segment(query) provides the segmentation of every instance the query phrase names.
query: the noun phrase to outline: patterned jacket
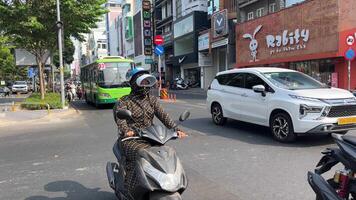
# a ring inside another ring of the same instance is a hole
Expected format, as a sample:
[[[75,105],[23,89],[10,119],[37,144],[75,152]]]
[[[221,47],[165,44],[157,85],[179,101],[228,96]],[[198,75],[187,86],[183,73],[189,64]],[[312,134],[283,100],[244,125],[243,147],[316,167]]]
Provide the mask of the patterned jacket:
[[[125,120],[117,119],[116,123],[117,123],[119,131],[120,137],[125,137],[124,134],[130,131],[134,131],[134,128],[143,129],[151,126],[155,115],[167,128],[172,129],[174,128],[178,130],[176,124],[163,109],[160,105],[156,97],[147,94],[144,98],[131,94],[121,98],[116,105],[116,109],[126,109],[131,111],[133,119],[136,121],[130,120]]]

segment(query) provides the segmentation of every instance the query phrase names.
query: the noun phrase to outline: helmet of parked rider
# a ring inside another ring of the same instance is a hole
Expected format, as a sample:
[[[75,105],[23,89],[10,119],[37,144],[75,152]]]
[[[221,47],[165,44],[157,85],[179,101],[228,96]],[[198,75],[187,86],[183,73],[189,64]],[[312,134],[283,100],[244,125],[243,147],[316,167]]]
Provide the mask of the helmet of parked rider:
[[[134,83],[139,87],[151,87],[155,85],[157,81],[157,79],[152,75],[148,71],[141,67],[135,67],[135,68],[128,70],[128,72],[126,74],[126,80],[130,82],[131,85],[135,84]]]

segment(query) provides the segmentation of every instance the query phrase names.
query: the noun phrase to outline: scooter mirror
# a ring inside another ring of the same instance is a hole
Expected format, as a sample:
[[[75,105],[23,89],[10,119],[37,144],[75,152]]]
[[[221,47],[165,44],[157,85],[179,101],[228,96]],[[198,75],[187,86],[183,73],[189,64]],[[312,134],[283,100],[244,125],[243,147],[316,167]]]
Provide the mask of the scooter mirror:
[[[131,111],[123,109],[118,109],[116,112],[116,114],[117,118],[126,120],[128,119],[132,119],[132,115]]]
[[[187,110],[183,112],[180,116],[179,121],[183,122],[184,121],[188,119],[190,115],[190,112]]]

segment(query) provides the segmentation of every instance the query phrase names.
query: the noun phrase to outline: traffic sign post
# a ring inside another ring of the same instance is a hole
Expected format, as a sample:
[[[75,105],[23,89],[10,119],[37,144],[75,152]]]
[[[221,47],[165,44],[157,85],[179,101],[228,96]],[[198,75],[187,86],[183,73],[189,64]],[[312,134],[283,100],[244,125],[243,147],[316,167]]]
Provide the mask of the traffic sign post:
[[[355,55],[355,50],[350,47],[345,53],[345,59],[348,60],[348,89],[350,92],[351,88],[351,62],[354,58],[355,60],[356,53]],[[352,43],[354,42],[350,43],[350,44],[354,44]],[[350,41],[349,39],[348,41]],[[348,44],[349,46],[349,43]]]
[[[155,45],[159,46],[160,44],[161,46],[164,42],[164,40],[162,36],[161,35],[157,35],[154,37],[154,41]]]
[[[161,80],[162,82],[161,73],[161,55],[164,54],[164,47],[159,45],[157,45],[154,50],[156,55],[158,55],[158,65],[159,81],[159,87],[158,94],[160,98],[160,94],[162,87],[162,85]],[[156,39],[157,35],[155,38],[155,42],[156,44]],[[163,44],[163,40],[162,38],[162,42]]]

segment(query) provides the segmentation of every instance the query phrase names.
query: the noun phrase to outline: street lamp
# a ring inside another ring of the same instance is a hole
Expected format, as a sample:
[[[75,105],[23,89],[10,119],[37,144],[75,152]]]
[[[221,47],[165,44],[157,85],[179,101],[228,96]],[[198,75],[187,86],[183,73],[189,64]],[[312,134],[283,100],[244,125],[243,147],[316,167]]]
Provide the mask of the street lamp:
[[[63,63],[62,46],[62,35],[63,22],[61,22],[60,15],[60,4],[59,0],[57,0],[57,24],[56,22],[58,29],[58,40],[59,56],[60,74],[60,78],[61,96],[61,101],[62,109],[64,109],[65,105],[64,85],[64,78]]]

